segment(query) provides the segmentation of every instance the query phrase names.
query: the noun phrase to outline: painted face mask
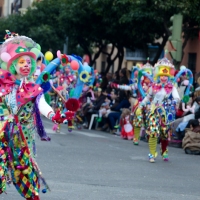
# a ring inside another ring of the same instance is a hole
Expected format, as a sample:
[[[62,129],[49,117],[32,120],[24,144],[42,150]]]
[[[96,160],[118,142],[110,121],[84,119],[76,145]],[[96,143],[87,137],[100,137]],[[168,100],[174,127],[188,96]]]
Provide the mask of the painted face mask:
[[[160,76],[160,80],[162,83],[166,83],[168,81],[168,77],[166,76]]]
[[[19,57],[16,67],[16,69],[17,73],[24,77],[28,76],[30,74],[31,68],[31,59],[30,57],[25,55],[26,56],[23,56]]]

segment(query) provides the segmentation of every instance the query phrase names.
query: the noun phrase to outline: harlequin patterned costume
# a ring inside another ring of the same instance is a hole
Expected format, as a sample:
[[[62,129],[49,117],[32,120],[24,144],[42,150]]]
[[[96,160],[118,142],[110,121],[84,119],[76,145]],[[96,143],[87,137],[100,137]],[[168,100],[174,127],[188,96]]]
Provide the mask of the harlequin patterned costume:
[[[174,67],[167,58],[164,58],[158,62],[155,66],[155,73],[154,78],[156,82],[152,84],[152,86],[149,91],[149,92],[140,105],[140,107],[145,106],[148,102],[151,106],[149,110],[146,110],[148,113],[146,131],[149,136],[149,146],[150,152],[149,157],[151,163],[155,161],[156,154],[157,138],[160,137],[161,143],[161,153],[163,160],[168,161],[168,152],[167,148],[168,144],[168,138],[170,133],[169,128],[169,123],[175,119],[175,107],[176,103],[180,100],[176,87],[171,83],[173,79],[174,73]]]
[[[36,65],[36,55],[27,47],[34,48],[36,44],[31,39],[24,36],[10,36],[1,47],[0,51],[1,63],[1,67],[6,66],[7,70],[0,69],[0,194],[6,191],[6,183],[10,184],[12,182],[22,197],[31,200],[39,200],[40,183],[43,183],[45,187],[43,190],[49,189],[41,173],[35,160],[35,134],[36,129],[40,135],[42,140],[49,140],[42,126],[40,118],[40,113],[55,122],[60,123],[64,121],[58,113],[55,114],[51,107],[46,102],[44,97],[43,90],[40,86],[31,81],[31,75],[34,73]],[[70,116],[71,119],[74,116]]]
[[[133,117],[134,135],[133,141],[134,145],[138,145],[139,144],[139,140],[141,129],[142,131],[145,126],[146,122],[147,114],[145,111],[145,109],[144,108],[140,114],[140,110],[138,108],[140,103],[144,97],[144,95],[139,93],[139,96],[137,100],[138,102],[134,107],[132,111],[134,113]],[[148,74],[150,77],[153,76],[153,66],[149,64],[149,62],[146,63],[146,64],[142,66],[141,70],[139,70],[138,75],[138,80],[139,82],[141,77],[141,85],[146,93],[148,93],[148,91],[151,86],[151,80],[147,77],[143,76],[142,78],[143,72]],[[138,112],[138,111],[139,111],[139,115]]]

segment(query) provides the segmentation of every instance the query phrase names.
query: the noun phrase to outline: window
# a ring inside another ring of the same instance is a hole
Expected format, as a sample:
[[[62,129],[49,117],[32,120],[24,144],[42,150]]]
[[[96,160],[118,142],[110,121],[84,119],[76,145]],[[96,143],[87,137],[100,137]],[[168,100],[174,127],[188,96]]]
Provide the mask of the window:
[[[189,53],[188,56],[188,68],[193,72],[197,71],[196,70],[196,60],[197,54],[195,53]]]
[[[14,0],[14,1],[11,5],[11,13],[19,13],[19,8],[23,7],[22,6],[22,0]]]

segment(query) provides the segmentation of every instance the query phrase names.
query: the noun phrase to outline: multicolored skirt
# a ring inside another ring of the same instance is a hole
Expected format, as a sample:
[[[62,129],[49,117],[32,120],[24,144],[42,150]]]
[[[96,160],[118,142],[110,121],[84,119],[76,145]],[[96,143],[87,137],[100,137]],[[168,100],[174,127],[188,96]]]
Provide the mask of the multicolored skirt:
[[[40,184],[39,183],[39,175],[36,164],[32,158],[29,149],[27,145],[24,141],[20,134],[20,130],[19,129],[20,125],[18,125],[14,122],[2,121],[0,123],[0,194],[6,191],[6,184],[13,183],[17,190],[21,195],[22,197],[27,198],[33,198],[39,195]]]

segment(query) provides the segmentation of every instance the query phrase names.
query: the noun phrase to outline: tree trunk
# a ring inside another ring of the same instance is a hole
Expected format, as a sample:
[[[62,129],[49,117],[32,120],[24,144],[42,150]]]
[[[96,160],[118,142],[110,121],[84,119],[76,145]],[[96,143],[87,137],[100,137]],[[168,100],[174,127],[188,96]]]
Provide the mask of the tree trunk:
[[[120,70],[122,67],[122,65],[124,57],[124,49],[121,45],[118,49],[119,49],[118,63],[118,65],[117,71],[121,71]]]
[[[91,58],[91,60],[90,65],[93,66],[95,62],[98,58],[104,49],[106,48],[107,44],[104,44],[102,43],[98,45],[99,50],[95,53],[93,58]]]
[[[165,46],[167,41],[168,41],[168,35],[167,34],[163,36],[163,40],[161,44],[159,44],[159,48],[158,49],[155,57],[154,58],[152,62],[152,65],[154,65],[158,60],[159,59],[162,52]]]
[[[112,48],[110,53],[106,52],[101,52],[107,55],[107,64],[106,68],[105,73],[108,73],[110,69],[110,67],[114,64],[115,60],[118,58],[119,50],[113,59],[112,58],[114,51],[114,50],[116,46],[113,44],[112,43]]]

